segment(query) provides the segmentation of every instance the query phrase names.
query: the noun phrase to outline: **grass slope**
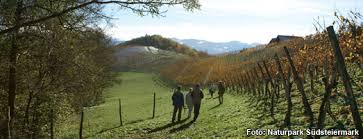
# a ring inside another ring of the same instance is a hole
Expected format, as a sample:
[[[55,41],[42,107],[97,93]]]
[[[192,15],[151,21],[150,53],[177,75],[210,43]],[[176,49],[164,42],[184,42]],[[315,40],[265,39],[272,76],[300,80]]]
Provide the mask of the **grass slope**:
[[[126,47],[118,48],[117,51],[116,55],[118,60],[119,67],[118,68],[122,70],[128,71],[132,70],[141,71],[158,71],[161,69],[166,67],[171,64],[176,62],[176,61],[190,58],[190,56],[180,53],[175,52],[173,51],[163,50],[150,46],[134,46],[132,47]]]
[[[185,120],[181,120],[184,122],[171,125],[170,123],[172,114],[171,95],[171,89],[166,87],[162,87],[153,82],[154,75],[142,73],[127,72],[120,75],[124,81],[120,84],[116,84],[105,92],[106,102],[98,106],[85,109],[84,116],[84,126],[83,137],[90,138],[184,138],[188,137],[192,138],[209,137],[243,137],[247,128],[255,127],[258,121],[248,108],[247,97],[239,96],[233,96],[229,94],[225,95],[225,103],[222,105],[218,105],[218,99],[211,99],[206,90],[204,92],[206,96],[202,103],[201,113],[199,118],[196,123],[190,123],[191,119]],[[61,128],[60,138],[78,138],[79,116],[73,118],[67,126]],[[123,120],[124,126],[120,126],[118,111],[118,99],[121,98],[122,104]],[[156,118],[151,119],[152,113],[152,108],[153,92],[156,92]],[[183,112],[182,119],[186,118],[186,113]]]
[[[205,97],[202,103],[200,118],[195,123],[191,123],[189,119],[176,124],[170,124],[172,114],[171,95],[171,88],[166,87],[158,82],[158,77],[152,74],[129,72],[120,74],[123,80],[122,84],[117,84],[107,90],[105,94],[106,103],[97,106],[85,109],[85,115],[83,137],[88,138],[193,138],[213,138],[217,137],[226,138],[247,138],[246,133],[246,128],[259,129],[279,129],[283,121],[287,105],[284,96],[284,90],[280,89],[279,98],[276,105],[275,114],[276,121],[271,118],[269,114],[269,107],[263,108],[264,105],[269,106],[269,103],[265,104],[256,97],[243,94],[236,95],[231,92],[227,92],[225,96],[225,103],[222,105],[218,105],[218,99],[211,99],[206,90],[204,91]],[[344,101],[342,97],[331,98],[331,110],[337,121],[333,120],[331,115],[327,115],[325,125],[325,129],[350,129],[355,128],[349,114],[345,112]],[[305,129],[308,127],[306,119],[303,112],[303,106],[298,92],[294,84],[292,95],[293,106],[292,117],[292,129]],[[79,116],[76,116],[58,129],[56,129],[59,138],[78,138],[79,120]],[[305,85],[315,118],[318,116],[318,110],[321,102],[320,99],[322,94],[311,93],[308,82]],[[361,105],[363,101],[361,76],[362,77],[362,72],[355,72],[351,71],[352,76],[356,84],[354,88],[356,91],[357,102]],[[122,106],[124,126],[120,126],[118,111],[118,100],[120,97],[122,101]],[[151,120],[152,112],[152,108],[153,92],[157,93],[156,117]],[[343,89],[341,83],[334,94],[343,95]],[[251,136],[248,138],[277,138],[277,136]],[[323,92],[323,86],[317,84],[316,88],[319,92]],[[182,119],[186,118],[186,113],[183,113]],[[341,126],[340,122],[346,126]]]

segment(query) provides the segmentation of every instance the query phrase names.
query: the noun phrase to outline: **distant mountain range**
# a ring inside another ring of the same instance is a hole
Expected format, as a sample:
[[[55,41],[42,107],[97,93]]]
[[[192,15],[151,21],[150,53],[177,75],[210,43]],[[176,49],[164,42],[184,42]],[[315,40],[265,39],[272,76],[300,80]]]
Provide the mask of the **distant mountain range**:
[[[193,39],[184,39],[170,38],[182,44],[183,44],[187,45],[199,51],[203,51],[208,53],[209,54],[218,54],[232,52],[244,49],[245,48],[255,47],[256,46],[261,44],[257,43],[251,43],[253,44],[243,43],[238,41],[220,42],[212,42],[203,40]]]
[[[111,45],[114,45],[115,46],[119,44],[124,42],[125,41],[115,38],[110,38]]]

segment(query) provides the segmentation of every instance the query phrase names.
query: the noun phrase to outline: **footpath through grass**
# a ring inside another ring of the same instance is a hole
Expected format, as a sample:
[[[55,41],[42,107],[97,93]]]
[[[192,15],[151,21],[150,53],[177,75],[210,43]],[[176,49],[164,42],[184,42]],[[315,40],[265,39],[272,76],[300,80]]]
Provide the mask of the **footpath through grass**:
[[[110,88],[105,93],[105,103],[91,108],[85,108],[84,117],[84,124],[83,137],[88,138],[178,138],[184,138],[188,137],[192,138],[233,137],[245,137],[246,128],[256,127],[259,120],[254,118],[253,111],[249,109],[250,102],[247,97],[239,96],[235,96],[228,93],[225,96],[225,101],[223,105],[218,105],[218,99],[211,99],[206,89],[204,92],[205,98],[202,102],[200,118],[194,123],[190,122],[192,118],[185,120],[187,116],[186,111],[183,111],[181,123],[171,124],[172,108],[171,95],[171,88],[163,87],[156,84],[153,80],[154,75],[150,74],[142,73],[127,72],[119,75],[123,80],[121,84],[117,84]],[[63,124],[58,132],[59,138],[78,138],[80,116],[75,116],[65,127]],[[121,97],[123,122],[124,126],[120,126],[118,110],[118,99]],[[156,114],[154,119],[151,119],[152,115],[153,97],[153,92],[156,92]]]
[[[262,101],[255,97],[244,94],[233,95],[234,92],[227,92],[225,96],[225,101],[223,105],[218,105],[218,99],[210,97],[206,89],[204,90],[205,98],[202,102],[200,117],[195,123],[190,123],[191,119],[185,119],[187,115],[183,110],[182,118],[182,122],[175,124],[171,124],[172,110],[173,108],[171,100],[171,88],[162,86],[155,75],[144,73],[127,72],[119,74],[123,81],[121,84],[116,84],[105,91],[105,103],[84,110],[83,138],[105,139],[112,138],[181,138],[258,138],[279,138],[276,136],[254,136],[246,137],[246,131],[248,128],[253,129],[280,129],[284,119],[287,105],[284,96],[284,91],[280,89],[279,98],[276,105],[274,120],[269,116],[270,112],[268,107],[261,107],[268,104],[262,104]],[[325,128],[330,129],[352,129],[354,126],[349,115],[343,113],[345,109],[341,109],[344,101],[339,97],[334,97],[331,106],[332,115],[327,116]],[[304,130],[308,127],[306,119],[303,112],[303,106],[299,94],[293,85],[292,96],[293,105],[292,116],[292,129],[300,129]],[[75,115],[65,123],[57,123],[56,134],[57,138],[79,138],[79,129],[80,115]],[[317,119],[320,101],[319,97],[315,94],[310,93],[309,96],[314,115]],[[122,107],[123,126],[120,126],[119,115],[119,108],[118,99],[121,99]],[[152,119],[153,96],[154,91],[156,94],[156,114],[154,119]],[[360,88],[357,92],[357,102],[361,105],[363,101]],[[323,90],[322,85],[316,85],[317,90]],[[339,87],[335,93],[342,92],[342,87]],[[305,84],[307,89],[309,91],[309,84]],[[341,126],[340,122],[347,126]],[[287,138],[286,136],[281,138]]]

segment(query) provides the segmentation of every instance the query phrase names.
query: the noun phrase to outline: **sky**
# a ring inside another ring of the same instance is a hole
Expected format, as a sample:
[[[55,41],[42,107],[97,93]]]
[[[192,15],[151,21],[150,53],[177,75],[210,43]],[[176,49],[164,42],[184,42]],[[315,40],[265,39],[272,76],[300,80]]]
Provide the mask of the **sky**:
[[[158,34],[168,38],[189,39],[200,39],[215,42],[240,41],[246,43],[268,43],[270,39],[279,35],[287,35],[304,36],[315,32],[314,24],[317,20],[324,26],[329,26],[335,18],[334,11],[342,14],[346,14],[350,11],[354,11],[362,13],[363,4],[363,0],[200,0],[201,5],[201,9],[193,12],[187,12],[181,6],[165,7],[168,11],[164,15],[164,17],[155,17],[147,16],[141,17],[127,10],[121,10],[114,5],[107,5],[104,10],[105,14],[113,18],[110,24],[105,24],[99,25],[104,29],[106,33],[114,38],[121,40],[127,40],[149,34],[149,35]]]

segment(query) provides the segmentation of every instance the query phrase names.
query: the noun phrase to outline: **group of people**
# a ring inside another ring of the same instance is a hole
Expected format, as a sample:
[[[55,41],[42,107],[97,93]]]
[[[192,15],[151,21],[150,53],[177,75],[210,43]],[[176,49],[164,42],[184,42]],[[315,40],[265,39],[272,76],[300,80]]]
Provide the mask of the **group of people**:
[[[223,82],[221,81],[220,80],[217,86],[218,92],[218,99],[220,104],[223,104],[223,96],[225,91],[225,87]],[[212,99],[213,97],[213,95],[216,90],[216,86],[213,84],[210,85],[208,91],[209,89],[209,93],[211,96]]]
[[[201,102],[204,97],[203,91],[202,90],[199,84],[197,84],[192,88],[190,88],[188,92],[185,96],[185,99],[183,94],[181,91],[181,86],[178,86],[174,92],[172,96],[172,99],[174,108],[173,113],[172,122],[174,124],[177,113],[178,113],[177,121],[181,121],[181,117],[182,109],[185,108],[184,104],[188,105],[187,106],[188,110],[188,120],[191,116],[191,114],[194,108],[194,113],[193,122],[196,121],[199,115],[200,108],[201,106]],[[222,104],[223,102],[223,95],[225,91],[225,89],[224,85],[222,81],[219,81],[218,85],[219,103]],[[213,85],[211,85],[209,91],[210,94],[213,99],[213,94],[215,90],[211,90],[211,89]],[[185,104],[184,101],[184,99],[185,100]]]

